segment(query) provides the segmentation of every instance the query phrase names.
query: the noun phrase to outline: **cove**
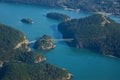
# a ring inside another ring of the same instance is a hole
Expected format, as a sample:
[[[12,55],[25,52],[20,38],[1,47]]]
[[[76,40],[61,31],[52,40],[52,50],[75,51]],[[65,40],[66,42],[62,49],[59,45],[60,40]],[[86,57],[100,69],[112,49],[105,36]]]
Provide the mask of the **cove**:
[[[67,69],[69,72],[73,74],[73,78],[70,80],[120,80],[120,59],[116,58],[109,57],[98,54],[85,49],[78,49],[70,47],[64,42],[57,42],[56,40],[56,48],[52,50],[44,52],[42,52],[46,57],[48,62],[57,66],[63,68]],[[0,22],[11,26],[21,31],[26,35],[30,42],[31,41],[37,39],[44,34],[47,34],[53,37],[54,38],[62,38],[62,34],[57,30],[58,21],[46,18],[45,14],[46,15],[49,12],[58,12],[66,14],[72,17],[73,18],[83,18],[89,15],[91,15],[90,14],[83,12],[77,12],[67,11],[59,9],[50,8],[46,7],[35,6],[31,5],[11,4],[5,3],[0,3]],[[20,21],[23,18],[31,18],[34,22],[34,24],[30,25],[29,24],[25,24]],[[120,22],[120,18],[119,18],[115,16],[111,16],[109,17],[119,22]]]

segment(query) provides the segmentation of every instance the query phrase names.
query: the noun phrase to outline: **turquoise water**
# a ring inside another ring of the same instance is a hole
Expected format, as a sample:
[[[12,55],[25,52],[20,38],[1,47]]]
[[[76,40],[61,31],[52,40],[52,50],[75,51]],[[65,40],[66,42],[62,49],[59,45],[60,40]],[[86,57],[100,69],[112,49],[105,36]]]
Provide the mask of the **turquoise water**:
[[[43,53],[47,58],[47,62],[48,62],[62,68],[66,68],[67,70],[68,71],[73,74],[73,76],[72,80],[120,80],[120,59],[108,57],[94,53],[88,50],[84,49],[78,49],[70,47],[64,42],[55,42],[56,44],[56,48],[54,49]],[[0,22],[14,27],[15,28],[21,31],[26,35],[29,40],[30,41],[34,40],[38,38],[44,34],[47,34],[53,37],[54,38],[62,38],[61,32],[60,34],[57,29],[58,21],[46,18],[45,15],[46,13],[54,11],[66,14],[72,17],[73,18],[82,18],[87,16],[90,14],[83,12],[77,12],[67,11],[59,9],[55,9],[46,7],[42,7],[30,5],[11,4],[5,3],[0,3]],[[31,18],[34,22],[35,23],[31,25],[22,23],[19,21],[23,18]],[[120,22],[120,18],[113,16],[110,17],[112,18],[118,22]]]

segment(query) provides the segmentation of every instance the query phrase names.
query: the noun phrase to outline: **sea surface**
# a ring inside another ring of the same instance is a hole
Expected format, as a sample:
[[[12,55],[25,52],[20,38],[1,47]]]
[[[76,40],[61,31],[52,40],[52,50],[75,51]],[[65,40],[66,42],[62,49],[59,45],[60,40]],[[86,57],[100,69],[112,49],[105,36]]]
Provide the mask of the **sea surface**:
[[[95,53],[85,49],[78,49],[70,47],[63,41],[55,40],[56,48],[55,48],[51,50],[42,52],[46,57],[48,62],[57,66],[57,67],[64,68],[69,72],[73,74],[73,78],[70,80],[120,80],[120,59],[112,57],[109,57]],[[0,3],[0,22],[6,24],[15,28],[23,32],[27,37],[29,41],[32,41],[37,39],[43,35],[46,34],[51,36],[55,39],[62,39],[62,34],[58,31],[57,26],[60,22],[56,20],[53,20],[46,17],[46,14],[49,12],[56,12],[63,13],[68,15],[72,18],[83,18],[87,16],[91,15],[91,14],[84,12],[64,11],[66,10],[52,8],[36,6],[34,5],[15,4],[9,3]],[[23,23],[20,20],[23,18],[30,18],[35,22],[32,25]],[[119,18],[115,16],[111,16],[109,17],[118,22],[120,22],[120,18]]]

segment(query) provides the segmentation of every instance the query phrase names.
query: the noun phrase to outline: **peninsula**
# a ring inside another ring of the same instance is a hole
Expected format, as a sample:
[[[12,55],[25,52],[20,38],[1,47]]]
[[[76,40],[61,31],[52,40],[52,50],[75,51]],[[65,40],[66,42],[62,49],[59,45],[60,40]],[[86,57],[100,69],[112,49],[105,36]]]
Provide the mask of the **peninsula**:
[[[82,19],[73,19],[69,21],[60,23],[58,27],[59,31],[63,34],[63,38],[73,38],[74,40],[70,42],[66,42],[68,43],[68,45],[78,48],[85,48],[93,51],[98,52],[102,54],[111,56],[115,56],[120,58],[120,37],[119,39],[120,35],[120,24],[103,15],[98,14],[94,14],[90,16]]]

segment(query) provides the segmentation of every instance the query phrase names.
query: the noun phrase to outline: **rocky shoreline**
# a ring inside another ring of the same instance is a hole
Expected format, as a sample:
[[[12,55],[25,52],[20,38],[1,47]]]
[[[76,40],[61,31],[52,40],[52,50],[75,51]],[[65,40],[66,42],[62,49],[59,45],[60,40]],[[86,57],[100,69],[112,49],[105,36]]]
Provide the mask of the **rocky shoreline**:
[[[67,80],[70,80],[71,79],[73,75],[69,73],[68,74]]]
[[[44,35],[41,37],[36,41],[34,46],[33,47],[34,49],[43,50],[48,50],[52,49],[56,47],[54,43],[53,42],[51,37],[47,35]]]

